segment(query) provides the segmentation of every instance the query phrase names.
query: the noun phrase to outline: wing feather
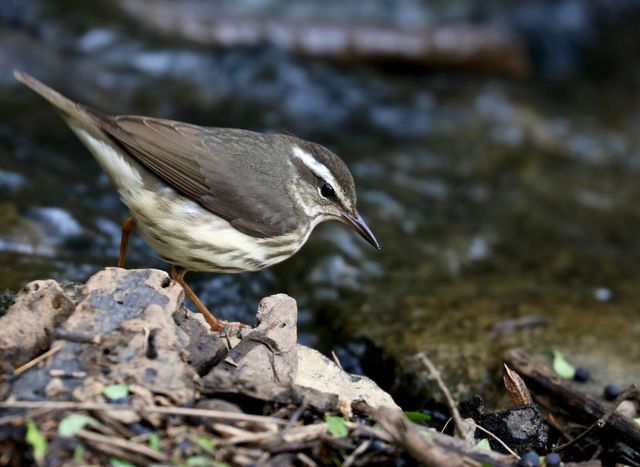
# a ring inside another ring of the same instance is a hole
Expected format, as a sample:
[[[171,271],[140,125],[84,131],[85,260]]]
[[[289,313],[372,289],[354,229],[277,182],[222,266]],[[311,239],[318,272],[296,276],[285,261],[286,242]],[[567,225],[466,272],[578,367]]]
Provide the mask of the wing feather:
[[[296,209],[286,189],[275,175],[286,167],[285,156],[279,153],[277,143],[269,139],[276,136],[232,129],[206,128],[168,120],[134,116],[106,117],[99,115],[102,129],[137,161],[176,190],[215,214],[225,219],[243,233],[262,238],[279,236],[293,231],[297,225]],[[274,171],[265,170],[262,164],[258,164],[257,158],[269,155],[278,165]]]

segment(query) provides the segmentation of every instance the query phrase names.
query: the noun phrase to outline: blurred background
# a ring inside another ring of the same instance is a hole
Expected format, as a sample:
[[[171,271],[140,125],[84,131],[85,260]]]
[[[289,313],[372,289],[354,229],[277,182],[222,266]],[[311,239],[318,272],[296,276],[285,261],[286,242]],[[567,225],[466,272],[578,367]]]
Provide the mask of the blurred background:
[[[251,321],[261,297],[281,291],[296,297],[300,308],[300,341],[327,353],[334,349],[347,370],[369,375],[407,406],[429,397],[427,384],[415,370],[412,355],[423,350],[444,370],[445,378],[459,396],[479,392],[489,399],[499,399],[502,351],[520,345],[549,362],[551,350],[561,350],[574,364],[591,367],[594,391],[606,382],[626,385],[640,376],[640,91],[640,2],[629,0],[508,1],[504,0],[295,0],[174,1],[170,0],[28,0],[0,0],[0,289],[15,289],[36,278],[83,281],[102,267],[115,265],[125,208],[98,165],[48,104],[13,80],[12,69],[23,69],[73,98],[106,112],[151,115],[201,124],[291,133],[329,146],[348,163],[357,181],[360,210],[384,247],[378,253],[342,224],[323,224],[297,256],[269,270],[241,275],[191,274],[190,280],[205,303],[225,319]],[[165,267],[135,235],[129,250],[128,267]]]

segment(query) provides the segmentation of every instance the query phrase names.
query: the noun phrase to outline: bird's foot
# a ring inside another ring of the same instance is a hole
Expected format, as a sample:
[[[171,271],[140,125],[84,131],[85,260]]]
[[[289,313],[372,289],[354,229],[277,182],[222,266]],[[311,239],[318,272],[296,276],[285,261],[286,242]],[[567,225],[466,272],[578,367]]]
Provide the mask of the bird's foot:
[[[217,324],[219,325],[219,329],[213,331],[218,331],[223,335],[227,337],[232,337],[238,335],[244,329],[250,329],[251,326],[243,323],[237,322],[232,322],[221,320],[217,320]]]

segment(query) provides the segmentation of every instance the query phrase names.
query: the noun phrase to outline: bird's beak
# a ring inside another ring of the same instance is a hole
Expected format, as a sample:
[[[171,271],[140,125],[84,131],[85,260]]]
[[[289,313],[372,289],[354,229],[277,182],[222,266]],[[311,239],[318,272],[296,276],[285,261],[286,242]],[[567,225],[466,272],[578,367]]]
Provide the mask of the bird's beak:
[[[357,211],[352,213],[343,210],[342,214],[342,218],[355,229],[357,233],[369,243],[377,249],[380,250],[380,246],[374,235],[370,229]]]

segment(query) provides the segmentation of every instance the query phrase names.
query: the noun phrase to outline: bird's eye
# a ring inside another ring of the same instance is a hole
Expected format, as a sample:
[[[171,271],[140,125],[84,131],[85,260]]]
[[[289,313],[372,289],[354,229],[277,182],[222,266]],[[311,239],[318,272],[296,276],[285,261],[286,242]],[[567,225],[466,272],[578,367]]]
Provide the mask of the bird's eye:
[[[321,186],[320,191],[321,195],[325,198],[331,198],[335,196],[335,192],[333,188],[330,184],[325,182]]]

